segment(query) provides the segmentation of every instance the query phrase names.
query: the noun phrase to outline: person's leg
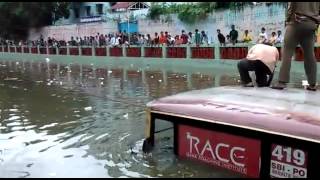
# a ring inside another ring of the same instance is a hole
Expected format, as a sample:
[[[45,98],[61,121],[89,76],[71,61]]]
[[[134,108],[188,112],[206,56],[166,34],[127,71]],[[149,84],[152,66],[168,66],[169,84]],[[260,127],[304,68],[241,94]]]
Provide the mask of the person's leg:
[[[271,71],[270,70],[262,61],[258,60],[254,61],[255,63],[255,68],[256,80],[258,87],[264,87],[268,86],[268,76],[266,75],[271,75]]]
[[[282,58],[282,62],[279,74],[279,80],[278,78],[279,83],[277,85],[273,86],[272,87],[272,88],[277,89],[282,89],[286,86],[284,85],[289,82],[290,76],[291,60],[294,53],[296,47],[299,42],[297,35],[297,27],[296,27],[292,25],[288,25],[286,28],[286,32],[285,33],[283,49]]]
[[[253,71],[255,68],[254,61],[246,60],[248,59],[244,59],[239,62],[238,63],[238,68],[241,80],[241,84],[243,84],[244,85],[252,82],[252,79],[250,78],[249,71]]]
[[[304,52],[304,65],[305,71],[307,78],[308,82],[310,86],[315,88],[316,83],[317,71],[317,64],[314,53],[314,45],[315,37],[314,35],[315,31],[313,30],[305,30],[304,34],[303,32],[303,37],[305,38],[302,38],[300,43],[302,48]]]

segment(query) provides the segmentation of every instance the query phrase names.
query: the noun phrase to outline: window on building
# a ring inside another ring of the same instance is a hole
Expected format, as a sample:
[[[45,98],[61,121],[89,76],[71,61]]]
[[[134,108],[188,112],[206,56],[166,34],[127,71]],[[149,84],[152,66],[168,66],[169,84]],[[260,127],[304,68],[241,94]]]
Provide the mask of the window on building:
[[[98,15],[99,13],[99,15],[103,14],[103,4],[96,4],[96,11]]]
[[[91,6],[86,6],[86,10],[87,16],[91,16]]]
[[[79,18],[79,8],[75,8],[74,10],[75,18]]]

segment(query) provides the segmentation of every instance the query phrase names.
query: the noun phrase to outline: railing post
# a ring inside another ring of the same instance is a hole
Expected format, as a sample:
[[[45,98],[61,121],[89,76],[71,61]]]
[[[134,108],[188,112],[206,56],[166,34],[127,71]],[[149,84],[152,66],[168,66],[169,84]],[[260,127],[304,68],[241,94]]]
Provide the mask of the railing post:
[[[166,51],[167,46],[165,45],[160,46],[162,47],[162,58],[167,58],[167,53],[166,55],[167,49]]]
[[[122,47],[122,51],[123,57],[127,57],[126,48],[127,48],[126,45],[123,45]]]
[[[67,55],[70,55],[70,52],[69,45],[66,46],[67,50]]]
[[[40,51],[40,47],[41,46],[37,45],[37,53],[40,54],[41,54]]]
[[[187,59],[191,59],[191,46],[187,45],[185,46],[186,48],[186,57]]]
[[[56,45],[55,49],[56,47],[56,55],[59,55],[59,49]]]
[[[105,47],[107,48],[107,56],[110,57],[110,46]]]
[[[214,47],[214,52],[215,56],[214,59],[220,61],[221,56],[220,51],[220,45],[219,44],[215,44]]]
[[[14,45],[15,53],[17,53],[17,47],[18,46]]]
[[[8,44],[7,48],[8,46],[8,53],[11,53],[10,46]]]
[[[141,47],[141,57],[145,57],[145,46],[143,44]]]
[[[49,46],[47,44],[46,49],[46,54],[49,55],[50,54],[49,50]]]
[[[79,54],[78,52],[79,56],[82,56],[82,47],[80,46],[78,46],[78,50]]]
[[[92,56],[95,56],[96,55],[95,51],[96,47],[92,46],[91,52],[92,50]]]

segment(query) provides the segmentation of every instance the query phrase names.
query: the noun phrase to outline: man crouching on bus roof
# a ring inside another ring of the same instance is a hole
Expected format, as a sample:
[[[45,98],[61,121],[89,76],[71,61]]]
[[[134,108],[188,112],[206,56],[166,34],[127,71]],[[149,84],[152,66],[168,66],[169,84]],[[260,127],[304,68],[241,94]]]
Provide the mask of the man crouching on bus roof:
[[[270,43],[264,43],[262,44],[257,44],[250,48],[246,57],[246,58],[241,60],[238,64],[238,68],[240,75],[241,80],[241,84],[245,87],[252,87],[254,86],[252,82],[252,80],[249,75],[249,71],[255,71],[256,78],[256,82],[258,87],[265,87],[269,86],[272,80],[277,61],[279,60],[279,53],[277,48],[272,46]],[[269,80],[268,78],[269,75]]]

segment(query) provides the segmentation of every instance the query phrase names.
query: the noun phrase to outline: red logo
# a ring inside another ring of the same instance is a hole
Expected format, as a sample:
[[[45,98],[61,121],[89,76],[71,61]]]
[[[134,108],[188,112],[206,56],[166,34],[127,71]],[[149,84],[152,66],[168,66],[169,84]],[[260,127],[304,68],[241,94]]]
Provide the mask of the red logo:
[[[210,131],[198,128],[183,125],[179,125],[179,156],[186,157],[198,160],[217,166],[231,170],[251,177],[259,177],[260,167],[260,141],[256,140],[214,131]]]

